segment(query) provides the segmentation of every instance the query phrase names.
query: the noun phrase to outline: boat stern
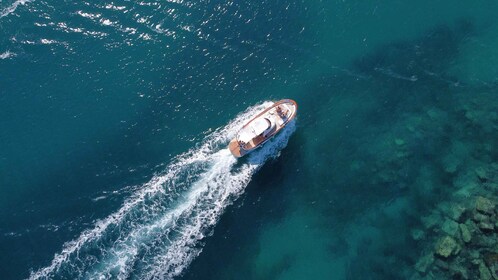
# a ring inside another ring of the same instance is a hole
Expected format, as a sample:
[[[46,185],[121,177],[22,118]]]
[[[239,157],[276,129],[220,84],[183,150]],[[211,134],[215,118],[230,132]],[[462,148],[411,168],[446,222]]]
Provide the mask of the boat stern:
[[[231,140],[228,147],[230,151],[235,157],[239,158],[246,154],[247,152],[241,148],[236,138],[235,138]]]

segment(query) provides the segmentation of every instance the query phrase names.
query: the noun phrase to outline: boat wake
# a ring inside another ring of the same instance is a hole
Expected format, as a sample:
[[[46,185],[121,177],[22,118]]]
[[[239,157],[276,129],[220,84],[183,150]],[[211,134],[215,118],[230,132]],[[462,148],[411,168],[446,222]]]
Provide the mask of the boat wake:
[[[267,102],[260,105],[252,107],[239,115],[226,126],[218,129],[206,136],[198,147],[176,157],[163,173],[155,176],[124,202],[120,209],[106,218],[95,223],[94,227],[85,231],[75,240],[65,243],[61,252],[57,253],[49,265],[31,273],[30,279],[60,278],[121,279],[132,277],[142,279],[170,279],[180,274],[202,250],[200,242],[215,225],[225,208],[229,205],[242,193],[254,174],[268,159],[277,157],[281,149],[285,147],[290,136],[295,131],[295,123],[290,123],[282,132],[249,156],[250,157],[239,165],[227,148],[228,142],[251,116],[273,104]]]
[[[30,2],[30,0],[17,0],[9,6],[0,11],[0,19],[9,15],[15,11],[18,7],[20,5],[24,5],[28,2]]]

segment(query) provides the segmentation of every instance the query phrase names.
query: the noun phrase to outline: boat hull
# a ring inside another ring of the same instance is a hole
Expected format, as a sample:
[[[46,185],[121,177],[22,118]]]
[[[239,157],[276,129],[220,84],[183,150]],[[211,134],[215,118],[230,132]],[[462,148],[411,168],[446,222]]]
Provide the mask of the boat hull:
[[[229,149],[234,156],[238,158],[243,156],[251,152],[260,147],[279,132],[290,122],[295,118],[297,111],[297,103],[293,100],[289,99],[285,99],[276,102],[254,117],[244,125],[238,133],[236,137],[231,140],[228,146]],[[263,119],[270,119],[274,122],[263,133],[256,135],[249,141],[241,141],[242,132],[249,129],[255,123]]]

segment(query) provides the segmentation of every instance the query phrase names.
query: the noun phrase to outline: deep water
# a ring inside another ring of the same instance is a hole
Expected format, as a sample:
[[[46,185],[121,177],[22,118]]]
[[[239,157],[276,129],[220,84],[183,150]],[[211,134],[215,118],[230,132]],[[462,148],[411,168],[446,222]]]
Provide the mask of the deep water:
[[[494,271],[488,254],[497,238],[486,231],[487,241],[478,241],[483,226],[475,219],[474,200],[479,195],[497,202],[498,188],[498,16],[497,1],[373,1],[254,1],[244,2],[202,1],[6,1],[0,2],[0,273],[2,279],[46,278],[63,279],[121,278],[126,279],[170,278],[189,279],[424,279],[463,278],[462,267],[470,276],[482,275],[482,265]],[[249,158],[235,161],[223,148],[247,117],[265,106],[266,101],[292,97],[299,105],[297,120],[283,135]],[[445,235],[453,236],[463,249],[449,260],[433,253],[435,242]],[[472,242],[461,241],[461,234],[433,224],[471,224],[475,221]],[[461,217],[447,217],[447,204],[467,208]],[[420,268],[421,256],[436,255],[425,270]],[[465,255],[472,250],[479,251],[473,262]],[[429,226],[426,217],[442,216]]]

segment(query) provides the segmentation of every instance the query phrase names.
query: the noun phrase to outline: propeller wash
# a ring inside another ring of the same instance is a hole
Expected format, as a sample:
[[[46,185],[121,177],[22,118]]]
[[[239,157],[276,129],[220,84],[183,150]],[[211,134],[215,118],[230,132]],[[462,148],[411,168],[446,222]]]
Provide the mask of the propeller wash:
[[[163,173],[155,176],[129,197],[117,211],[105,218],[96,222],[93,227],[82,232],[78,238],[64,244],[62,250],[56,254],[49,265],[31,273],[30,279],[64,278],[117,279],[125,279],[131,277],[139,279],[171,279],[180,274],[203,250],[199,243],[209,231],[213,229],[225,208],[241,195],[257,170],[270,158],[278,157],[280,150],[286,146],[290,135],[296,130],[294,121],[280,133],[258,150],[249,155],[248,160],[236,166],[237,160],[227,148],[227,144],[250,117],[272,105],[272,101],[264,103],[247,109],[224,127],[219,128],[205,137],[198,146],[176,157]]]

